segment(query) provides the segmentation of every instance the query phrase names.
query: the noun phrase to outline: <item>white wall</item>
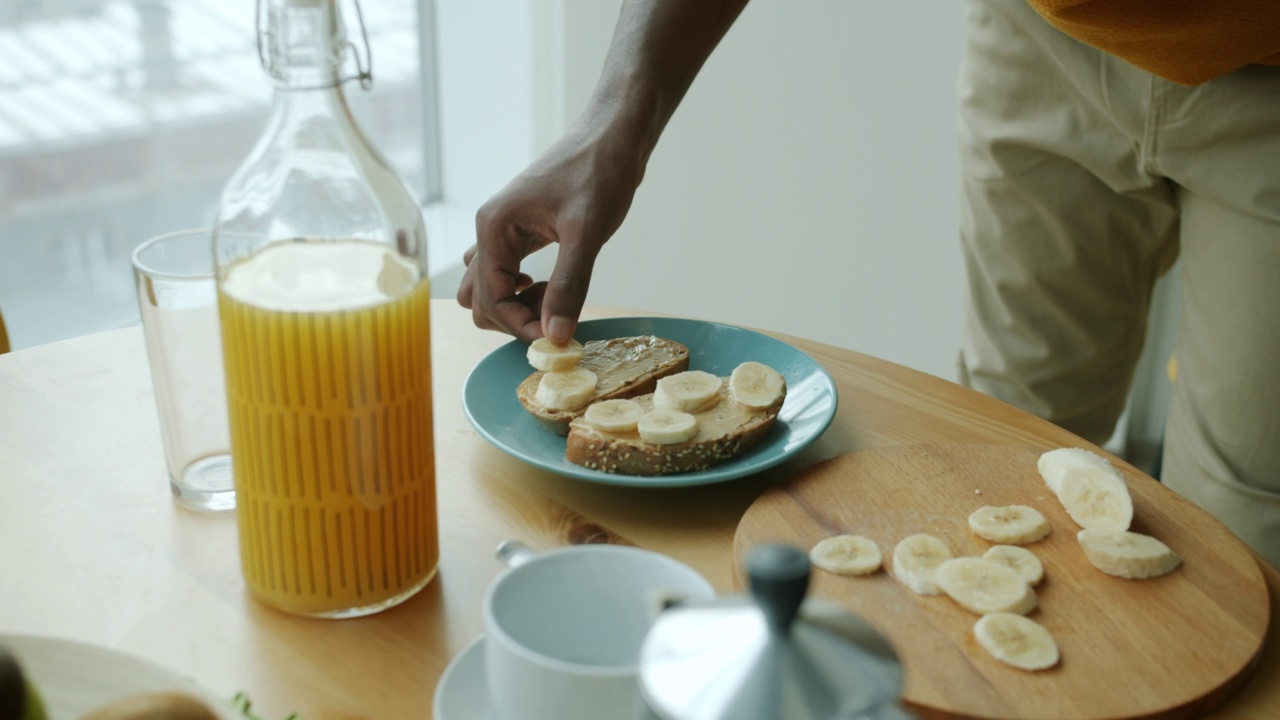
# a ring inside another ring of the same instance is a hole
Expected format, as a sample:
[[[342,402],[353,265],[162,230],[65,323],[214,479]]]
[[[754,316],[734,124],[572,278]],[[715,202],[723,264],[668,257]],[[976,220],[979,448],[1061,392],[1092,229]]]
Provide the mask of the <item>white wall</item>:
[[[754,0],[701,72],[654,153],[628,219],[600,256],[589,297],[591,303],[681,314],[791,333],[874,355],[949,378],[960,336],[963,277],[958,242],[957,163],[955,149],[955,85],[962,44],[962,3]],[[559,0],[554,13],[563,33],[563,118],[576,118],[596,81],[621,4],[620,0]],[[554,257],[539,257],[540,277],[546,277]],[[542,148],[554,138],[540,136]]]

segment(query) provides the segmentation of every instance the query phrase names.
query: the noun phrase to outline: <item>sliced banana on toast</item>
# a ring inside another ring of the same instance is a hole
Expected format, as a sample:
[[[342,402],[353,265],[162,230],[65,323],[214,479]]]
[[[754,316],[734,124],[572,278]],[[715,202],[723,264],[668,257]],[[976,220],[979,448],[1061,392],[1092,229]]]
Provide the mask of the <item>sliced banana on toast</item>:
[[[938,566],[953,557],[952,551],[945,541],[929,534],[917,533],[902,540],[895,546],[892,557],[892,575],[914,592],[921,595],[938,595],[941,591],[936,582],[935,577]]]
[[[558,345],[546,338],[538,338],[531,343],[527,349],[526,356],[531,366],[538,370],[547,371],[558,371],[567,370],[579,364],[584,356],[584,347],[580,342],[570,339],[565,345]]]
[[[1046,484],[1055,494],[1071,518],[1083,528],[1112,531],[1123,531],[1129,528],[1133,515],[1133,503],[1124,478],[1106,459],[1094,453],[1078,448],[1064,448],[1044,453],[1038,460],[1038,469]]]
[[[730,397],[735,401],[749,408],[758,409],[770,407],[782,397],[785,387],[785,380],[779,372],[768,366],[758,362],[748,361],[738,365],[730,375],[729,384]]]
[[[612,399],[591,404],[584,414],[585,420],[593,426],[602,431],[620,433],[635,430],[639,421],[646,412],[645,408],[635,401],[628,399]]]
[[[1025,614],[1034,609],[1037,603],[1036,596],[1029,584],[1016,572],[1007,566],[979,558],[961,557],[943,562],[936,570],[935,580],[940,589],[964,608],[979,615],[997,612],[1007,612]]]
[[[865,575],[875,572],[881,567],[882,557],[879,548],[873,540],[862,536],[846,534],[826,538],[816,544],[810,551],[810,559],[813,565],[832,573],[842,575]]]
[[[594,395],[597,385],[597,376],[591,371],[579,365],[566,370],[546,372],[539,381],[535,395],[535,400],[544,407],[556,410],[571,410],[584,406]]]
[[[709,372],[695,370],[678,373],[658,380],[653,399],[655,408],[690,413],[701,412],[710,409],[718,399],[724,382],[717,376]]]
[[[1090,563],[1103,572],[1114,576],[1131,579],[1146,579],[1166,574],[1176,569],[1183,560],[1164,543],[1154,537],[1127,531],[1114,531],[1083,529],[1077,535],[1078,541]]]
[[[642,441],[659,445],[666,445],[682,443],[690,440],[698,434],[699,424],[697,418],[690,413],[673,410],[652,410],[640,417],[636,427]]]
[[[1056,665],[1060,657],[1058,647],[1051,634],[1042,625],[1022,615],[1013,613],[990,613],[980,618],[974,625],[974,634],[978,644],[997,660],[1017,668],[1030,671],[1042,670]]]
[[[983,506],[971,513],[968,519],[970,530],[980,537],[991,542],[1012,545],[1020,545],[1035,542],[1049,534],[1051,527],[1041,512],[1031,507],[1023,505],[1010,505],[1008,506]]]

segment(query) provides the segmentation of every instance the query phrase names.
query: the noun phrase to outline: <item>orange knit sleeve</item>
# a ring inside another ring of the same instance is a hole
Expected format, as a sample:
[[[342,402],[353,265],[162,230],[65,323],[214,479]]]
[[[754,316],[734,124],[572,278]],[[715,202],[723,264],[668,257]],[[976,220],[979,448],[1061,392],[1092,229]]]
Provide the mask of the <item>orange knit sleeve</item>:
[[[1139,67],[1178,83],[1194,85],[1250,64],[1280,64],[1280,0],[1028,0],[1031,6],[1057,28],[1081,41],[1117,56]]]

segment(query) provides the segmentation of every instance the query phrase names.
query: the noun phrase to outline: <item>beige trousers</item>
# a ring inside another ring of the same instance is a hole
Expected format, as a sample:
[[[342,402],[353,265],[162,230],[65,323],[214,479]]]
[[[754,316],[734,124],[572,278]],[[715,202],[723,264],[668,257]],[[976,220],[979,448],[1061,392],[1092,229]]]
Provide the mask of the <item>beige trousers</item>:
[[[1021,0],[971,0],[967,18],[968,45],[960,82],[960,147],[963,176],[962,235],[970,291],[958,374],[962,382],[1100,443],[1108,439],[1121,412],[1142,347],[1154,282],[1180,257],[1182,296],[1176,347],[1178,374],[1166,429],[1162,481],[1216,516],[1272,563],[1280,567],[1280,67],[1251,66],[1193,88],[1171,83],[1072,39],[1047,24]]]

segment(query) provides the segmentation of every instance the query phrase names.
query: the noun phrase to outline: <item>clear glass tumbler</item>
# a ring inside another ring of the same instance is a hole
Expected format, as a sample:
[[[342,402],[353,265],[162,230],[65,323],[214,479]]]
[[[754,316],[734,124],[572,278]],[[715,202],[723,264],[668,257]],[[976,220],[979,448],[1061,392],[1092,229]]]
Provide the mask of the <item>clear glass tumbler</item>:
[[[168,233],[143,242],[133,252],[134,273],[171,490],[179,504],[198,510],[229,510],[235,508],[235,501],[214,265],[211,228]]]

